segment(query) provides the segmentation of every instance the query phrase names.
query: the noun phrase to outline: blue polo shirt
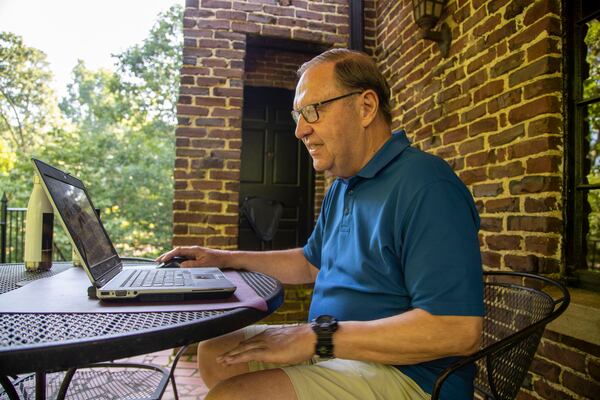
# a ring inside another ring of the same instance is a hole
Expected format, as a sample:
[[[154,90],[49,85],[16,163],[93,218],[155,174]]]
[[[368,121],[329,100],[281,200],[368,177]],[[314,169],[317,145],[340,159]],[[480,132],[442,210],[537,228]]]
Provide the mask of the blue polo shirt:
[[[304,249],[304,257],[319,269],[309,313],[310,319],[323,314],[333,315],[340,320],[366,321],[397,315],[417,307],[435,315],[484,316],[482,271],[478,237],[479,219],[471,194],[445,161],[410,146],[404,130],[394,134],[356,176],[346,179],[337,179],[326,194],[317,224]],[[414,365],[396,366],[429,393],[439,372],[459,358],[450,357]],[[467,368],[450,377],[443,386],[442,399],[472,398],[474,368]]]

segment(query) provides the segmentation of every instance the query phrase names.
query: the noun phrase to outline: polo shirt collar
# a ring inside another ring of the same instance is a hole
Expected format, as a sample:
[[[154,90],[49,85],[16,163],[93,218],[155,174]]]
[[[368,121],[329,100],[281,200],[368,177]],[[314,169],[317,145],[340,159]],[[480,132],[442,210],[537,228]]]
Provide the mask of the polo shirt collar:
[[[390,139],[386,142],[363,168],[358,172],[356,176],[344,181],[348,183],[358,177],[368,179],[372,178],[387,165],[408,146],[411,145],[404,130],[400,130],[393,133]]]

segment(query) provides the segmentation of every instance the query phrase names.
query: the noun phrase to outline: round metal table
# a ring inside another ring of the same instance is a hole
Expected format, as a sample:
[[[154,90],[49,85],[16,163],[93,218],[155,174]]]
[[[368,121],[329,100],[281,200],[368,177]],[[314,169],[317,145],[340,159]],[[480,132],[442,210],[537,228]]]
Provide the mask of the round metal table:
[[[268,310],[264,312],[251,308],[240,308],[216,311],[179,312],[96,313],[90,314],[67,313],[61,314],[0,313],[0,375],[13,375],[30,372],[46,373],[98,362],[134,356],[185,345],[224,334],[254,323],[266,317],[278,308],[283,302],[283,287],[279,281],[263,274],[245,271],[239,271],[243,279],[267,302]],[[70,263],[54,263],[51,271],[40,273],[25,272],[23,264],[0,264],[0,294],[15,289],[26,281],[50,276],[72,267]]]

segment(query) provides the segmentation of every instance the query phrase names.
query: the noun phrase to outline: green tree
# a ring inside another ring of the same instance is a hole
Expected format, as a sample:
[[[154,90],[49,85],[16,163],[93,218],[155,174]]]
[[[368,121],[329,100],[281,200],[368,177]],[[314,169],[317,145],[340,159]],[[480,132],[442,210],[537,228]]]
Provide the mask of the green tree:
[[[100,209],[103,222],[119,252],[128,255],[151,256],[170,247],[172,210],[175,115],[182,50],[182,6],[174,5],[167,12],[160,14],[147,39],[115,56],[117,63],[116,72],[105,70],[90,70],[80,60],[73,70],[73,80],[68,86],[67,94],[60,103],[64,123],[61,127],[48,130],[42,137],[43,146],[34,146],[30,153],[79,177],[87,184],[96,208]],[[0,185],[12,194],[11,205],[25,206],[31,188],[32,167],[28,156],[4,157],[3,146],[0,142]],[[1,175],[5,165],[12,168],[11,173]],[[17,150],[9,152],[14,155]]]
[[[25,153],[30,152],[43,143],[45,134],[54,129],[58,123],[58,116],[55,96],[48,84],[52,79],[52,74],[49,69],[45,54],[39,50],[25,45],[21,37],[9,32],[0,32],[0,135],[3,142],[1,147]]]

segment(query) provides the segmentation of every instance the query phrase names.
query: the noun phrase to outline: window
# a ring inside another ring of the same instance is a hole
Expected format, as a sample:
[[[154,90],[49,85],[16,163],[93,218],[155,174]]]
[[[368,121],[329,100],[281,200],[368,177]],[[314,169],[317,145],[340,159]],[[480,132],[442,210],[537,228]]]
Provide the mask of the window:
[[[587,289],[600,290],[600,94],[600,4],[585,0],[567,1],[563,3],[566,14],[566,36],[565,57],[567,116],[567,154],[566,175],[567,193],[567,206],[565,219],[567,223],[567,264],[578,285]]]

